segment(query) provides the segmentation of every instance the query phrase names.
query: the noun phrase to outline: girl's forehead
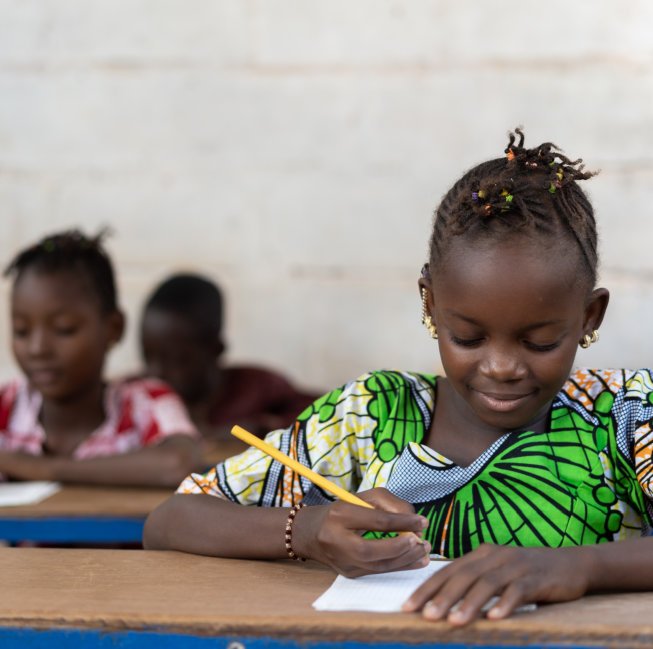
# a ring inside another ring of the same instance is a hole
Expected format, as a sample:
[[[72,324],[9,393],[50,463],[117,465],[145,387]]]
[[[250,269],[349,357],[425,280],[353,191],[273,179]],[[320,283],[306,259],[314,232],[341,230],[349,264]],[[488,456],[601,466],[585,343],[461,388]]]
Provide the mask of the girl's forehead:
[[[579,259],[572,246],[561,248],[527,238],[519,237],[490,245],[462,246],[452,246],[436,271],[431,273],[431,281],[436,303],[443,307],[474,309],[476,304],[483,310],[493,309],[516,311],[527,309],[543,312],[559,310],[564,303],[566,309],[571,309],[576,304],[581,311],[584,307],[584,297],[587,293],[587,286],[579,266]]]
[[[575,285],[581,273],[579,251],[572,243],[555,241],[545,238],[537,239],[525,236],[514,236],[501,240],[489,240],[454,241],[431,277],[435,285],[443,277],[450,281],[478,283],[513,283],[516,277],[537,282],[543,279],[561,281],[563,285]]]
[[[53,305],[58,304],[66,306],[91,306],[95,307],[99,305],[99,298],[90,279],[81,273],[66,269],[51,271],[45,271],[28,268],[19,275],[14,283],[12,291],[12,301],[14,305],[18,302],[25,304],[36,302]]]

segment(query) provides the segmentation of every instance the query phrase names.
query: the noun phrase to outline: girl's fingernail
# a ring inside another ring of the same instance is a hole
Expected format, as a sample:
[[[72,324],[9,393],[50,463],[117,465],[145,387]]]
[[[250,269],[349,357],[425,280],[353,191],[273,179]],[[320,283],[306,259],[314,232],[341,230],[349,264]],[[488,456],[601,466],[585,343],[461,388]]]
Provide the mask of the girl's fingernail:
[[[431,619],[439,619],[441,616],[441,610],[434,602],[430,601],[424,607],[423,611],[424,617]]]
[[[502,617],[503,617],[502,610],[500,607],[493,607],[487,611],[486,616],[491,619],[498,619]]]
[[[466,619],[466,615],[461,611],[457,609],[458,610],[454,610],[449,614],[448,619],[450,622],[460,624],[458,623],[463,623]]]
[[[406,612],[411,612],[415,610],[415,606],[411,599],[408,600],[402,604],[402,610]]]
[[[420,522],[423,529],[425,529],[429,526],[429,522],[427,518],[421,517]]]

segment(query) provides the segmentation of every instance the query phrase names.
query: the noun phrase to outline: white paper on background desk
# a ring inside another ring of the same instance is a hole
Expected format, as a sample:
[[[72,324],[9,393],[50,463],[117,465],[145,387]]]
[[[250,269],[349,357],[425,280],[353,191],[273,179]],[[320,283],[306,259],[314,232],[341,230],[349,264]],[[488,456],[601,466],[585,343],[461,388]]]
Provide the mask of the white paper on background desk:
[[[380,612],[400,612],[402,605],[417,588],[434,573],[448,565],[448,561],[431,561],[429,565],[420,569],[384,573],[367,575],[352,579],[339,575],[329,589],[313,602],[313,606],[316,610],[325,611],[357,611]],[[536,609],[536,604],[530,604],[516,609],[522,612]],[[483,609],[488,611],[497,599],[493,598]]]
[[[26,482],[6,483],[0,483],[0,507],[11,506],[18,506],[36,504],[44,500],[61,489],[61,485],[55,482],[37,481]]]

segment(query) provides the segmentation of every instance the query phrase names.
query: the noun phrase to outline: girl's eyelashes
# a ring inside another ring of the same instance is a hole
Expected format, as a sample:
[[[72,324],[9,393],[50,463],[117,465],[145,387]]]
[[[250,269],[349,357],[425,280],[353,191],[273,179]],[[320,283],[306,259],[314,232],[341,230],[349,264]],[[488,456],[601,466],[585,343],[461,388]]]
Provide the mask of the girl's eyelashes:
[[[551,351],[559,347],[560,343],[556,342],[548,344],[537,344],[530,342],[526,342],[526,345],[532,350],[538,352],[546,352]]]
[[[63,318],[59,320],[55,320],[52,324],[52,330],[54,334],[63,337],[75,335],[79,330],[81,324],[75,319]]]
[[[80,330],[81,323],[78,317],[67,315],[63,315],[54,319],[53,319],[50,325],[52,327],[52,331],[55,335],[65,337],[74,335]]]
[[[461,338],[451,335],[451,341],[456,345],[464,347],[473,347],[479,344],[484,341],[482,337],[474,338]]]
[[[55,333],[60,336],[72,336],[76,334],[79,328],[76,327],[55,327]]]
[[[25,319],[21,317],[13,317],[11,320],[11,333],[12,337],[17,338],[24,338],[29,334],[30,330],[30,326],[29,322]]]
[[[455,345],[468,348],[472,348],[481,344],[485,339],[484,337],[466,338],[462,338],[452,335],[451,340]],[[554,350],[560,346],[560,342],[558,341],[546,344],[539,344],[528,341],[523,341],[523,344],[529,349],[536,352],[546,352]]]

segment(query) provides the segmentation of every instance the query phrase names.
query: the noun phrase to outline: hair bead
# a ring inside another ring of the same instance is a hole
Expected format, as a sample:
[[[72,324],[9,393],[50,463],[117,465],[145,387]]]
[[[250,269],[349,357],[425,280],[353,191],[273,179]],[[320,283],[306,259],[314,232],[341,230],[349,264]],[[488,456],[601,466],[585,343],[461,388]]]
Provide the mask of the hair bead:
[[[532,148],[525,148],[523,131],[519,128],[509,134],[509,141],[503,156],[481,163],[464,174],[445,195],[437,209],[430,244],[430,260],[434,269],[444,255],[453,238],[470,232],[470,236],[500,240],[511,233],[522,232],[561,240],[566,238],[578,245],[591,284],[596,281],[598,259],[596,226],[591,203],[579,185],[579,181],[590,178],[595,174],[585,171],[581,159],[573,160],[564,155],[556,145],[548,141]]]

